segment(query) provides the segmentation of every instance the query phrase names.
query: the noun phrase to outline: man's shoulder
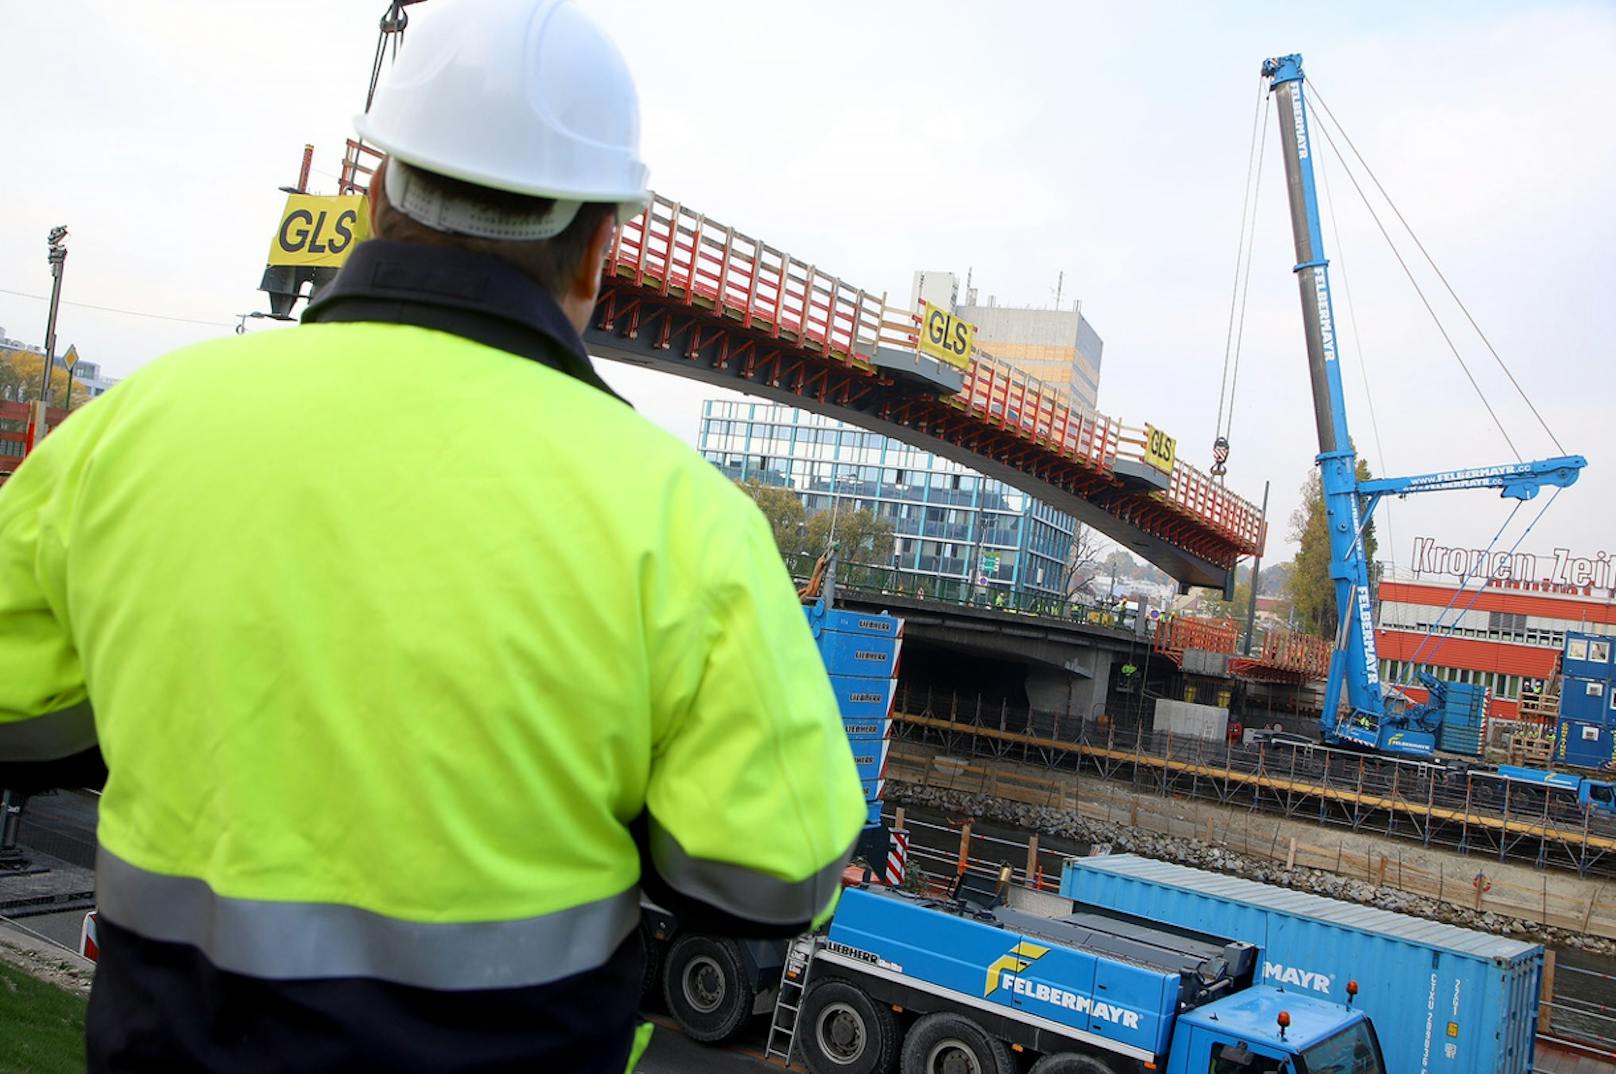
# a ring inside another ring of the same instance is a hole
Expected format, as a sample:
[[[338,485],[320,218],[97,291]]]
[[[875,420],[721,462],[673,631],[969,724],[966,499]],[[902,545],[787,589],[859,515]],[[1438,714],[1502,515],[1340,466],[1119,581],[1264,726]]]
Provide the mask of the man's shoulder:
[[[602,434],[618,439],[639,463],[639,471],[644,479],[655,482],[672,482],[702,503],[710,513],[727,515],[732,518],[751,507],[751,500],[723,473],[689,444],[619,400],[595,391],[594,404],[603,418]]]

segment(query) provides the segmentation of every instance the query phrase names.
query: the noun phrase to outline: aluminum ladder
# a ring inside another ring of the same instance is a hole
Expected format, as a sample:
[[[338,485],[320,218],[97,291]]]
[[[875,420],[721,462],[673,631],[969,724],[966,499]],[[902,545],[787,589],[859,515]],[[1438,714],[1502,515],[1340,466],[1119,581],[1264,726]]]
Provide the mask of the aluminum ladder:
[[[779,1057],[789,1069],[794,1047],[800,1009],[808,987],[813,957],[819,942],[818,936],[805,935],[793,941],[786,958],[766,1044],[765,1059]]]

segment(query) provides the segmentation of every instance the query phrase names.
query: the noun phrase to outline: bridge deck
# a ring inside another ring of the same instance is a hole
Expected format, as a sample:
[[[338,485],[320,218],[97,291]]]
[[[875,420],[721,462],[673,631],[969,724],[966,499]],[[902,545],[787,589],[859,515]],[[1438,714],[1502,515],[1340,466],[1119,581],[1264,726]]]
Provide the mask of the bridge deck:
[[[893,435],[971,466],[1070,512],[1192,584],[1221,585],[1238,557],[1261,551],[1266,527],[1257,508],[1181,460],[1167,473],[1143,480],[1143,435],[1115,420],[1071,405],[1068,394],[980,351],[960,368],[957,392],[938,362],[936,377],[898,377],[877,356],[916,348],[920,323],[915,312],[893,308],[881,297],[659,195],[642,215],[621,228],[607,261],[600,305],[585,340],[599,357],[643,364],[765,395]]]

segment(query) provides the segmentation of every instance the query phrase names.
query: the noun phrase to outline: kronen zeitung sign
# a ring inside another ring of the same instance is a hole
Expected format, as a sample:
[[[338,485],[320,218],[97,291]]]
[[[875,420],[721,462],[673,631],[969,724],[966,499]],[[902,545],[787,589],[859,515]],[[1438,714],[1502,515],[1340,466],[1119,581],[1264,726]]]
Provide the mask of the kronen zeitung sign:
[[[1591,556],[1574,555],[1568,548],[1553,548],[1551,556],[1518,551],[1477,549],[1445,546],[1428,537],[1414,537],[1412,569],[1415,575],[1438,575],[1474,581],[1484,578],[1491,584],[1498,587],[1591,595],[1595,591],[1616,588],[1616,560],[1609,551],[1600,550]]]

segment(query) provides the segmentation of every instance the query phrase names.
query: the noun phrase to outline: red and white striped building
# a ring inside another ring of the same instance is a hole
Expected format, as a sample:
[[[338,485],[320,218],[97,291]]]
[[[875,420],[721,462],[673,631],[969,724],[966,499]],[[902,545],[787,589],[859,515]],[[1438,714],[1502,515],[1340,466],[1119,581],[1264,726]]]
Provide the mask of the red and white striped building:
[[[1417,687],[1416,671],[1426,670],[1447,681],[1479,682],[1490,688],[1489,718],[1511,720],[1519,718],[1522,692],[1539,692],[1555,672],[1567,629],[1616,636],[1616,590],[1499,578],[1479,591],[1473,587],[1455,596],[1459,584],[1448,581],[1384,581],[1380,584],[1377,641],[1382,677],[1419,701],[1427,692]],[[1434,636],[1429,632],[1440,623],[1443,628]]]

